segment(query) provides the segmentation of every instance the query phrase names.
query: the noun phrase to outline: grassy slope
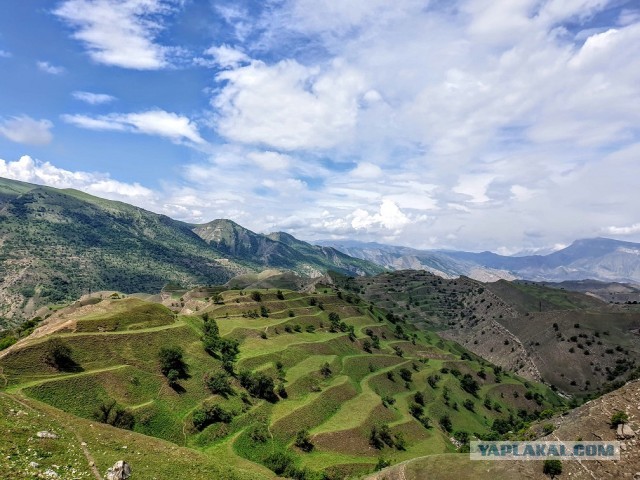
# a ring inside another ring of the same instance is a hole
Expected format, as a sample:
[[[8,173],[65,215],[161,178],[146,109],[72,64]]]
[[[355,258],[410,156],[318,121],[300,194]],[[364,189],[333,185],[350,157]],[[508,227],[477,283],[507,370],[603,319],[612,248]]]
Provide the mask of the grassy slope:
[[[259,464],[269,452],[291,450],[298,465],[317,470],[328,469],[340,475],[370,471],[380,455],[397,462],[418,456],[455,451],[446,434],[437,425],[439,416],[450,414],[455,430],[483,433],[489,430],[492,419],[522,408],[539,411],[558,399],[542,386],[530,385],[530,389],[542,393],[547,399],[541,407],[522,398],[527,388],[515,377],[505,377],[499,385],[491,374],[484,381],[475,374],[483,367],[481,360],[460,360],[461,348],[432,334],[417,334],[416,344],[394,337],[393,326],[382,320],[380,312],[340,300],[331,292],[308,295],[287,291],[285,300],[278,300],[273,291],[262,291],[262,303],[255,302],[246,294],[236,290],[223,292],[224,304],[216,306],[205,297],[193,295],[187,306],[216,319],[222,335],[241,341],[238,369],[249,368],[276,376],[275,362],[282,361],[288,397],[273,404],[253,398],[248,406],[236,394],[226,399],[209,393],[204,386],[203,375],[220,370],[220,362],[205,353],[201,341],[202,318],[180,314],[176,320],[170,319],[163,307],[138,300],[129,302],[130,310],[115,307],[114,315],[87,316],[79,322],[84,332],[63,332],[56,334],[72,348],[72,357],[79,366],[78,372],[59,373],[41,361],[49,338],[34,340],[0,360],[7,391],[13,395],[24,395],[89,420],[99,404],[111,398],[134,413],[137,432],[164,439],[206,453],[206,458],[260,473],[266,471]],[[191,378],[181,381],[182,394],[170,388],[158,370],[157,353],[165,345],[180,345],[184,350]],[[191,427],[191,413],[205,401],[218,403],[237,414],[232,424],[215,424],[198,433]],[[389,424],[393,433],[402,433],[407,441],[407,450],[371,448],[368,439],[372,425]],[[423,392],[432,427],[427,430],[410,415],[408,408],[416,391]],[[482,386],[477,399],[463,390],[452,373],[440,373],[442,367],[472,374]],[[328,312],[334,312],[355,328],[356,340],[352,342],[344,332],[329,333]],[[308,428],[316,448],[308,454],[291,447],[296,432]],[[265,444],[255,444],[249,435],[254,425],[266,423],[270,437]],[[381,337],[381,348],[369,354],[362,349],[368,328]],[[130,327],[106,332],[93,327],[115,317]],[[246,316],[262,305],[270,310],[269,318]],[[486,395],[501,406],[501,413],[481,405]],[[414,376],[407,385],[400,377],[400,368],[409,368]],[[430,388],[425,379],[435,373],[442,377],[436,388]],[[333,372],[327,379],[318,372],[326,361]],[[383,395],[394,398],[395,403],[385,409],[380,400]],[[474,413],[461,406],[466,399],[475,402]],[[450,407],[443,403],[444,386],[449,389]],[[394,345],[403,348],[403,358],[395,354]],[[312,297],[324,307],[309,305]],[[517,402],[512,393],[518,389],[521,394]],[[316,328],[313,333],[305,331],[309,324]],[[113,305],[127,305],[126,301],[114,301]],[[388,379],[387,372],[394,372],[394,380]],[[236,393],[243,390],[234,382]],[[156,323],[164,314],[166,321]],[[158,315],[140,315],[140,311]],[[298,324],[303,332],[294,331]]]

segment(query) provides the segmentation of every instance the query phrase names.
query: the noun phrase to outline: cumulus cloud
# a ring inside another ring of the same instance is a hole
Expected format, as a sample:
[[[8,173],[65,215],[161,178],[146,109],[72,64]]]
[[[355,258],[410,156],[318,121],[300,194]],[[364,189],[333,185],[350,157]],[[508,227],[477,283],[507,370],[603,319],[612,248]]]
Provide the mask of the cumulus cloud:
[[[36,64],[39,70],[48,74],[55,75],[59,75],[65,72],[65,69],[62,67],[53,65],[46,61],[37,61]]]
[[[78,100],[92,105],[99,105],[112,102],[117,99],[115,97],[107,94],[87,92],[85,91],[75,91],[71,93],[73,97]]]
[[[381,204],[378,212],[372,214],[362,209],[357,209],[351,216],[351,225],[355,230],[366,229],[370,229],[376,226],[391,230],[397,230],[409,223],[410,219],[406,216],[392,200],[384,199]]]
[[[328,148],[347,140],[357,121],[358,98],[364,90],[364,84],[360,75],[341,62],[335,61],[324,73],[318,68],[307,67],[294,60],[287,60],[271,65],[258,61],[218,74],[217,80],[225,83],[213,99],[212,104],[216,109],[216,125],[219,132],[232,141],[250,144],[261,144],[285,150]]]
[[[226,45],[222,45],[218,46],[213,46],[206,50],[204,54],[212,57],[211,66],[218,66],[222,68],[235,68],[242,64],[250,63],[251,59],[242,50]],[[201,61],[200,63],[206,65],[208,61]]]
[[[198,124],[183,116],[155,110],[145,114],[69,115],[63,119],[84,128],[151,134],[194,145],[204,145],[199,129],[207,121],[227,144],[202,147],[209,158],[195,159],[181,170],[185,178],[166,187],[156,209],[185,219],[230,217],[258,231],[285,228],[303,238],[323,238],[330,234],[373,240],[397,236],[398,242],[417,246],[520,251],[605,233],[640,238],[635,229],[640,147],[640,17],[636,9],[620,10],[620,3],[602,0],[527,0],[504,2],[485,0],[443,2],[363,0],[285,0],[270,4],[258,14],[235,3],[213,7],[230,26],[195,63],[214,68],[209,93],[212,108]],[[161,44],[160,33],[177,2],[153,0],[64,0],[57,11],[97,62],[139,69],[156,69],[170,66],[170,51]],[[295,193],[296,201],[282,198]]]
[[[71,171],[59,168],[48,162],[42,162],[25,155],[15,161],[7,161],[0,159],[0,176],[16,180],[60,188],[72,188],[108,198],[128,201],[153,198],[153,192],[137,183],[124,183],[111,179],[108,174],[91,173],[80,171]]]
[[[122,131],[165,137],[177,143],[187,141],[197,145],[202,145],[206,143],[200,135],[196,124],[186,117],[162,110],[151,110],[146,112],[123,114],[111,114],[92,117],[85,115],[61,115],[64,121],[79,127],[93,130]]]
[[[174,11],[182,2],[177,0],[66,0],[54,10],[54,14],[70,25],[74,30],[73,37],[84,44],[91,58],[98,63],[126,68],[141,70],[156,70],[170,66],[169,57],[171,49],[156,43],[156,38],[163,27],[164,17]]]
[[[37,120],[25,115],[12,117],[6,119],[0,119],[0,134],[13,142],[32,145],[45,145],[51,142],[53,138],[51,131],[53,124],[51,121],[45,119]]]

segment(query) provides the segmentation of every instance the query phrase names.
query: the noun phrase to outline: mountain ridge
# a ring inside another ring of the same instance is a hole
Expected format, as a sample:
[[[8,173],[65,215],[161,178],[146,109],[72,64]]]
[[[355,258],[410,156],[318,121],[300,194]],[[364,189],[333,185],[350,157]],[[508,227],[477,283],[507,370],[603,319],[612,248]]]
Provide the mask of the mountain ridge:
[[[593,279],[607,282],[640,283],[640,244],[601,237],[576,240],[565,248],[546,255],[504,256],[490,251],[472,252],[445,250],[420,250],[407,247],[349,241],[322,241],[318,243],[336,248],[352,256],[368,260],[391,269],[419,268],[450,278],[465,275],[480,281],[508,280],[559,281]]]
[[[64,190],[0,178],[0,328],[34,315],[42,306],[68,302],[89,292],[99,290],[116,290],[126,292],[159,292],[168,282],[187,286],[225,283],[236,275],[276,268],[289,270],[309,276],[320,276],[330,269],[357,275],[381,272],[383,268],[368,262],[350,257],[327,247],[316,247],[298,240],[287,245],[261,234],[257,234],[229,220],[217,220],[201,225],[194,225],[121,202],[108,200],[75,190]],[[217,238],[211,231],[215,227]]]

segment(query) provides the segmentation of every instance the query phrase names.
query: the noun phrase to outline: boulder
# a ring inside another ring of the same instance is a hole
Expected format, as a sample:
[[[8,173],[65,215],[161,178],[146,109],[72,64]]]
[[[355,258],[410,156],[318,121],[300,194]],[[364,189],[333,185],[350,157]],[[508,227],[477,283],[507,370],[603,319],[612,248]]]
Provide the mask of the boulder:
[[[131,469],[128,463],[122,460],[115,463],[113,467],[109,468],[106,474],[106,480],[126,480],[130,478],[131,474]]]
[[[634,438],[636,434],[635,433],[633,429],[627,424],[624,424],[623,429],[623,434],[625,439],[627,439]]]
[[[39,438],[44,439],[57,439],[58,437],[59,436],[54,433],[53,433],[46,431],[40,431],[35,435]]]
[[[618,440],[630,439],[635,437],[635,433],[631,427],[629,425],[625,424],[619,424],[617,428],[616,436]]]

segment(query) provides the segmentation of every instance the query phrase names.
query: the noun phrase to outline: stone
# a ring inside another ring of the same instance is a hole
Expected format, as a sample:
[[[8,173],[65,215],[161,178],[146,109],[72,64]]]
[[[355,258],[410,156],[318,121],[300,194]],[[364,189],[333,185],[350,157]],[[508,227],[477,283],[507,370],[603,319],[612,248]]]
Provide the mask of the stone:
[[[617,439],[621,440],[634,438],[636,434],[635,433],[633,429],[627,424],[619,424],[617,428],[616,435]]]
[[[45,439],[57,439],[60,437],[54,433],[53,433],[46,431],[40,431],[36,434],[38,438]]]
[[[36,462],[33,461],[29,463],[29,465],[30,467],[35,469],[39,468],[40,465]]]
[[[131,474],[131,469],[128,463],[121,460],[116,462],[113,467],[109,468],[106,474],[106,480],[126,480],[130,478]]]
[[[59,474],[54,471],[50,469],[47,469],[43,474],[45,478],[54,479],[59,478]]]

